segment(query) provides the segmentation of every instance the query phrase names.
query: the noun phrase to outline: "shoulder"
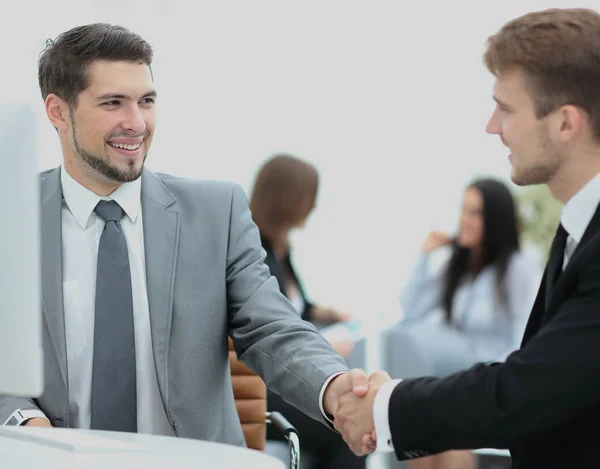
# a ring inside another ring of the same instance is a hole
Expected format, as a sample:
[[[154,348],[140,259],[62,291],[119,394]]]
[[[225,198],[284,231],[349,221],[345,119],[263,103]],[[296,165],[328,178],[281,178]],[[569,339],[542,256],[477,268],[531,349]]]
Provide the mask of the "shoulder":
[[[176,201],[183,208],[192,209],[201,207],[205,209],[214,209],[223,213],[227,213],[232,210],[238,211],[248,205],[246,196],[240,185],[229,181],[206,180],[192,179],[161,173],[155,173],[148,171],[142,176],[146,178],[142,183],[142,192],[150,197],[164,201],[171,199]]]
[[[175,195],[182,194],[209,194],[215,196],[227,196],[231,197],[236,189],[241,190],[239,185],[229,181],[205,180],[200,180],[181,177],[163,173],[151,173],[162,182],[165,187]]]
[[[40,183],[41,184],[43,185],[46,180],[53,174],[56,172],[60,171],[60,168],[53,168],[41,172],[38,174]]]

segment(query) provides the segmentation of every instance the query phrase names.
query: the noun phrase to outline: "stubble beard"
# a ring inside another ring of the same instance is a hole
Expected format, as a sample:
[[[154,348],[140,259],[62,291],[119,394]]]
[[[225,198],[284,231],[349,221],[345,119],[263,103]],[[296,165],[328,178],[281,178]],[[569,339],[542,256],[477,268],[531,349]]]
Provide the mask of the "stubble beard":
[[[135,161],[130,161],[127,169],[123,170],[110,162],[106,156],[97,156],[84,150],[79,144],[77,139],[75,122],[73,114],[71,114],[72,132],[72,144],[76,153],[92,172],[105,178],[115,182],[124,183],[135,181],[141,176],[146,159],[147,153],[143,155],[142,165],[137,169],[135,165]]]
[[[543,156],[544,163],[535,163],[528,167],[520,168],[514,163],[511,175],[511,179],[516,185],[523,186],[542,184],[548,184],[554,177],[558,169],[561,159],[558,152],[551,142],[547,131],[545,127],[540,127],[538,137],[540,144],[540,149],[539,154]],[[518,158],[512,157],[518,164]]]

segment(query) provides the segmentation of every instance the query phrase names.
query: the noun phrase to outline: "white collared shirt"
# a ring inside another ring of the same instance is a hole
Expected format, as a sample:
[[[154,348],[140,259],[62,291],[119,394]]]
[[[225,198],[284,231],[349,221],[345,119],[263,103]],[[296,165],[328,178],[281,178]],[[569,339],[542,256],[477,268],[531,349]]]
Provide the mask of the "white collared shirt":
[[[141,203],[141,178],[133,182],[123,184],[108,197],[101,197],[78,183],[61,167],[61,182],[63,195],[62,216],[63,292],[68,366],[69,405],[72,418],[71,426],[89,430],[91,419],[91,397],[97,257],[100,237],[106,223],[94,213],[94,208],[100,200],[115,200],[125,212],[121,224],[127,243],[131,273],[135,340],[138,432],[162,435],[175,435],[166,415],[159,391],[152,350],[150,323],[145,267],[143,229]]]
[[[577,246],[581,240],[600,202],[600,172],[593,178],[571,198],[564,206],[561,215],[561,223],[569,235],[565,249],[563,268],[566,266]]]
[[[563,265],[563,270],[582,238],[600,202],[600,173],[598,173],[564,205],[561,215],[561,223],[569,235],[565,249]],[[377,452],[389,452],[394,450],[389,422],[389,402],[394,389],[401,380],[392,380],[382,386],[376,396],[373,409],[374,421],[377,437]]]

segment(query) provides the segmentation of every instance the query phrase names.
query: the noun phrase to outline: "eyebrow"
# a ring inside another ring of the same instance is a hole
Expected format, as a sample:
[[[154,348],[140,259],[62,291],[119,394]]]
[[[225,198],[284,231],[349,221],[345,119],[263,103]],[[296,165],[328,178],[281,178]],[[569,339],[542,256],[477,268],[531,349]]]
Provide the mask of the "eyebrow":
[[[512,106],[511,106],[497,98],[496,96],[492,96],[495,102],[502,106],[508,109],[513,109]]]
[[[111,93],[107,93],[103,95],[96,98],[97,101],[101,101],[115,99],[123,99],[127,100],[132,99],[131,96],[123,94]],[[158,96],[156,91],[149,91],[142,96],[141,99],[150,97],[154,97]]]

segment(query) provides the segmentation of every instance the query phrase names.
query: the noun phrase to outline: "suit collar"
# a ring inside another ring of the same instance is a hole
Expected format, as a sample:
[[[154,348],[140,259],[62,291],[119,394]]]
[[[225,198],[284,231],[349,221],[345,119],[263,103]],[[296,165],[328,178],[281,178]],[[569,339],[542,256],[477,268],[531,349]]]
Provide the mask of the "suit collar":
[[[142,204],[144,200],[153,202],[161,206],[166,209],[172,205],[176,200],[172,193],[168,190],[163,182],[159,177],[159,176],[147,168],[143,169],[141,180]]]

